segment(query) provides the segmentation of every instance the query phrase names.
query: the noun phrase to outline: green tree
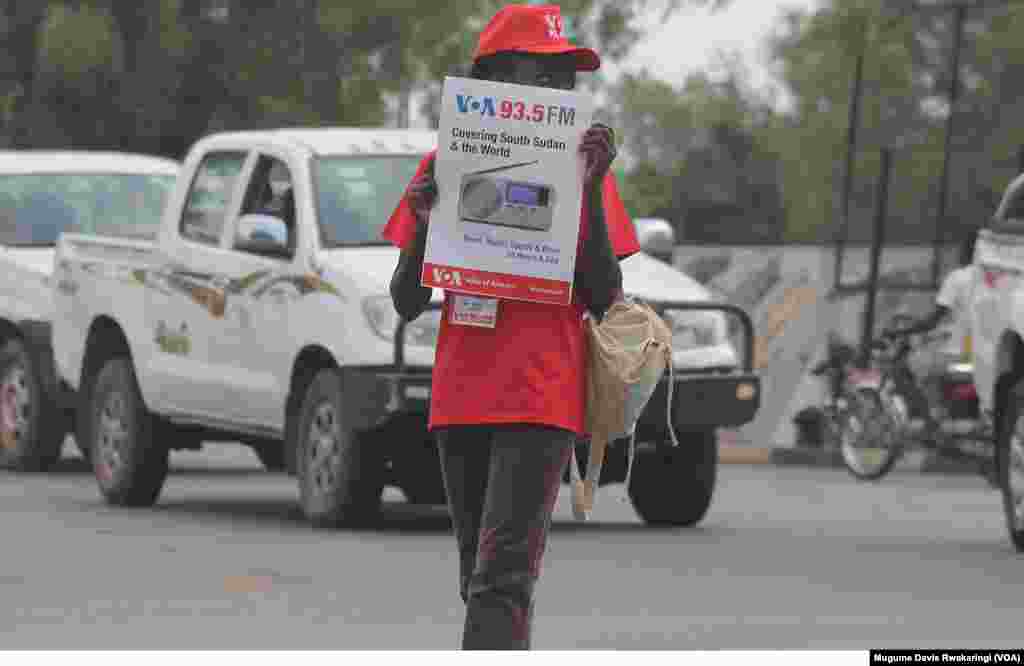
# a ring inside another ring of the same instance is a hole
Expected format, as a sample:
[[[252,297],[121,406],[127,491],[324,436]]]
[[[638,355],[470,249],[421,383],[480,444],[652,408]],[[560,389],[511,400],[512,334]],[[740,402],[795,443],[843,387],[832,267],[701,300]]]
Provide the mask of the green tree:
[[[50,147],[111,147],[180,156],[195,139],[208,131],[300,124],[329,125],[379,125],[387,122],[387,101],[404,89],[436,87],[443,75],[469,60],[478,30],[502,4],[494,0],[453,0],[443,3],[385,0],[368,3],[345,3],[338,0],[59,0],[30,2],[0,0],[0,32],[7,70],[0,70],[0,132],[15,146]],[[722,0],[566,0],[562,4],[584,42],[600,47],[609,59],[621,58],[640,35],[635,20],[644,10],[670,12],[685,3],[710,6]]]
[[[725,76],[717,79],[706,73],[691,75],[678,89],[645,73],[624,76],[612,92],[611,112],[621,132],[628,164],[623,182],[623,196],[634,215],[665,217],[674,223],[680,238],[687,241],[730,242],[741,240],[777,240],[784,223],[777,157],[766,146],[762,136],[774,118],[766,101],[748,87],[744,73],[735,61],[724,62]]]
[[[34,93],[37,71],[40,29],[46,17],[46,6],[42,3],[33,3],[16,0],[3,0],[0,4],[0,120],[1,126],[6,128],[6,132],[0,133],[0,146],[16,144],[26,130],[26,122]]]
[[[931,3],[909,3],[892,0],[831,0],[813,14],[792,12],[772,48],[794,102],[781,124],[765,137],[782,158],[789,235],[806,239],[830,239],[836,231],[852,82],[857,56],[864,53],[864,85],[851,205],[851,238],[868,239],[878,173],[878,150],[884,146],[895,147],[893,180],[890,186],[890,240],[930,240],[935,231],[950,78],[949,57],[954,31],[953,13]],[[1016,36],[1024,23],[1024,5],[1009,3],[969,11],[964,37],[960,77],[964,91],[955,118],[947,218],[941,223],[943,233],[952,238],[964,227],[975,225],[991,211],[992,201],[1014,172],[1017,148],[1024,140],[1024,133],[1014,120],[1024,86],[1019,75],[1024,67],[1024,54]]]

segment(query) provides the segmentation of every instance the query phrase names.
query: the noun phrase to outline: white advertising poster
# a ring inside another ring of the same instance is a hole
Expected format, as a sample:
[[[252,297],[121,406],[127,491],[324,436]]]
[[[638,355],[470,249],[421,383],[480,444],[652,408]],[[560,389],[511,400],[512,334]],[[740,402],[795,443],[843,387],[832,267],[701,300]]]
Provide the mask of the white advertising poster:
[[[448,76],[444,82],[435,171],[440,198],[431,214],[421,284],[471,295],[557,304],[570,303],[581,212],[584,162],[578,151],[582,136],[591,123],[592,110],[590,97],[580,93]]]

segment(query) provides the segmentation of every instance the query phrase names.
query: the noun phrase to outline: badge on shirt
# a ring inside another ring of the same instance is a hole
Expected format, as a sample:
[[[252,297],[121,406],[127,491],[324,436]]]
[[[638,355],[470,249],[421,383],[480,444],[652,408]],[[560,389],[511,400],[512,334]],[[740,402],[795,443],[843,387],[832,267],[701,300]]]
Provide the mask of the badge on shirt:
[[[450,324],[490,328],[496,327],[498,300],[491,298],[454,294],[449,318]]]

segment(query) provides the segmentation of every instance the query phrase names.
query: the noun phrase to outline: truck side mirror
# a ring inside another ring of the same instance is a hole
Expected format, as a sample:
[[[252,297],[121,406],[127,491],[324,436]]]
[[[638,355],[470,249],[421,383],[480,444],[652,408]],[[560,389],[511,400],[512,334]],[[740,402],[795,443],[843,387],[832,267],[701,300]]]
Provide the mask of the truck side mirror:
[[[237,222],[233,246],[235,250],[273,257],[289,258],[292,253],[289,242],[289,230],[284,221],[277,217],[265,214],[248,214],[242,216]]]
[[[643,252],[669,264],[673,263],[675,244],[675,236],[674,229],[666,220],[658,218],[635,218],[634,223],[640,248]]]

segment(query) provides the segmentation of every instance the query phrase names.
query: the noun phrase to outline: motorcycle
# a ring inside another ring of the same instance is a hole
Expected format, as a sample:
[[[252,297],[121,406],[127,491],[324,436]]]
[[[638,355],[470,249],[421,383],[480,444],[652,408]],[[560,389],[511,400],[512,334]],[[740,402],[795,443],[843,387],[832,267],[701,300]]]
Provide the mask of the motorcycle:
[[[833,449],[837,447],[841,430],[839,425],[842,415],[847,408],[851,398],[848,380],[850,371],[854,366],[856,351],[852,346],[843,342],[834,335],[830,335],[825,358],[810,370],[811,375],[822,380],[826,386],[826,399],[822,405],[808,407],[797,413],[793,419],[798,431],[798,445]]]
[[[980,413],[977,393],[973,380],[973,367],[968,363],[949,361],[933,380],[937,390],[928,391],[910,365],[909,358],[914,348],[948,341],[948,334],[889,335],[871,343],[872,357],[870,366],[860,373],[855,383],[857,392],[870,407],[863,417],[875,421],[874,432],[867,436],[841,438],[840,447],[846,468],[857,478],[871,480],[882,478],[908,450],[915,447],[936,453],[943,457],[976,464],[980,474],[993,484],[992,465],[994,449],[992,421],[989,415]],[[856,430],[857,418],[847,425],[847,430]],[[910,342],[915,337],[920,339],[915,345]]]

